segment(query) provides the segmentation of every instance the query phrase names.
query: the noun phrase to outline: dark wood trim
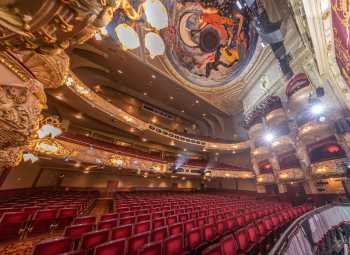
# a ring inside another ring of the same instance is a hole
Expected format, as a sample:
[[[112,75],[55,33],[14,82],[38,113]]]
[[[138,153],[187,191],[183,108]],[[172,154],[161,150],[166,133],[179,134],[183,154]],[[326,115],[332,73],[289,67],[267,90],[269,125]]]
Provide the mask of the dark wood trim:
[[[0,186],[1,188],[6,179],[12,168],[8,167],[4,168],[3,168],[1,173],[0,176]]]
[[[44,169],[45,168],[40,168],[40,169],[32,185],[32,188],[35,188],[41,176]]]

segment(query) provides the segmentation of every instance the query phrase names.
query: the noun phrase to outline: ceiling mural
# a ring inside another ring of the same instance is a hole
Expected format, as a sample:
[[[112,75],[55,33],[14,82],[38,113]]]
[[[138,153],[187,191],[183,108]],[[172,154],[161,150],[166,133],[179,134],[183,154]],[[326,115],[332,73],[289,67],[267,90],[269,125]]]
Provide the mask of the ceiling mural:
[[[169,69],[173,72],[175,76],[181,76],[189,82],[195,85],[207,87],[226,85],[232,81],[243,69],[247,64],[252,56],[256,45],[257,36],[248,16],[240,12],[236,6],[228,1],[211,1],[206,0],[197,2],[169,1],[169,5],[173,5],[173,8],[169,8],[170,24],[163,34],[167,45],[165,57],[165,61]]]
[[[207,89],[223,86],[231,85],[248,64],[254,53],[258,36],[253,24],[251,17],[247,14],[245,9],[240,10],[236,4],[226,0],[222,1],[210,0],[193,1],[181,0],[174,1],[168,0],[161,1],[155,0],[149,0],[144,2],[138,1],[130,2],[129,11],[117,11],[113,20],[107,27],[107,31],[122,48],[135,55],[143,61],[170,75],[177,80],[191,87]]]

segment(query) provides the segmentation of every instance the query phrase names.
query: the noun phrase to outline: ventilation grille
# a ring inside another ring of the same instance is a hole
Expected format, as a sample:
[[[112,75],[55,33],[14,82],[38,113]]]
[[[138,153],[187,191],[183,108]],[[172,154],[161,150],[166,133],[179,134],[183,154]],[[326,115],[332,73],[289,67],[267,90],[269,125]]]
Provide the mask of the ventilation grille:
[[[173,115],[158,108],[148,105],[143,104],[143,109],[157,115],[170,120],[174,120],[174,116]]]

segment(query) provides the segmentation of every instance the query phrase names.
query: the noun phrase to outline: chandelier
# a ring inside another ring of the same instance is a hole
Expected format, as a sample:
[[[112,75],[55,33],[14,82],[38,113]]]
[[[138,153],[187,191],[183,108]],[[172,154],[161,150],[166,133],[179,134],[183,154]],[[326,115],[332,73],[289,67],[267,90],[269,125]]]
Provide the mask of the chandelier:
[[[122,10],[123,12],[132,22],[131,24],[123,23],[118,24],[114,29],[116,35],[124,50],[133,50],[139,48],[141,44],[147,49],[152,59],[165,53],[165,44],[160,34],[160,30],[168,27],[168,16],[167,9],[160,0],[147,0],[138,6],[136,11],[128,0],[118,0],[117,5],[118,9]],[[143,17],[147,24],[140,26],[140,27],[145,33],[142,44],[139,34],[134,28],[137,22],[143,21]]]

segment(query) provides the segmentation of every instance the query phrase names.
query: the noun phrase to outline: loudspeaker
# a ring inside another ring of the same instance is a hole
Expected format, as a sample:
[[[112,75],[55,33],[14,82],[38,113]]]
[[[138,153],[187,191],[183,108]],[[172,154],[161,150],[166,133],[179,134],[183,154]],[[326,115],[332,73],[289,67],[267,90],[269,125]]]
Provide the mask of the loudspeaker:
[[[323,97],[325,95],[325,91],[323,87],[317,87],[316,89],[316,93],[317,97]]]
[[[335,123],[336,132],[339,134],[349,133],[350,131],[350,121],[347,119],[344,118],[337,120]]]

